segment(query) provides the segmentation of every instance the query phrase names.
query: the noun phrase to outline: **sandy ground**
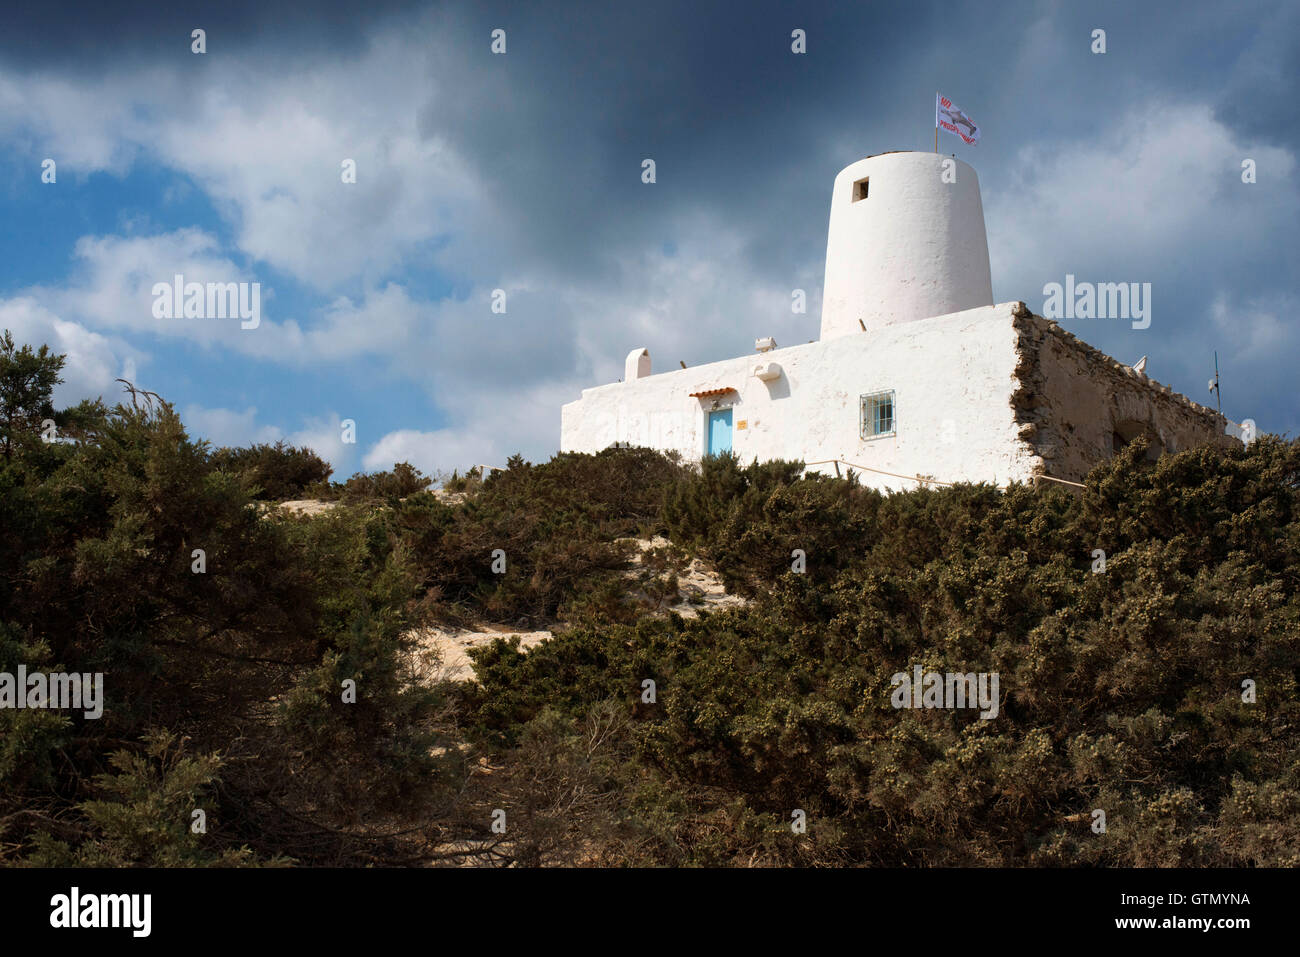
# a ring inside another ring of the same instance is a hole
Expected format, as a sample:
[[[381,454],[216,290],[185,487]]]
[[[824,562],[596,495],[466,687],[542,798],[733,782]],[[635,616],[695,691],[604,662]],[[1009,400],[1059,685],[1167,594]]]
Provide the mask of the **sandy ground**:
[[[676,603],[658,603],[658,610],[675,612],[684,618],[696,618],[701,611],[717,611],[746,604],[746,600],[738,596],[727,594],[719,574],[698,558],[692,558],[677,570],[679,599]],[[647,554],[653,550],[672,548],[670,540],[661,535],[650,539],[634,539],[639,553],[634,557],[627,577],[634,579],[643,571]]]
[[[698,558],[687,558],[675,550],[667,537],[658,536],[648,539],[623,539],[634,545],[630,566],[625,573],[629,595],[653,615],[677,614],[684,618],[695,619],[703,611],[717,611],[746,604],[745,599],[727,593],[717,572]],[[412,633],[418,638],[418,652],[436,652],[442,663],[427,674],[452,680],[473,680],[472,664],[468,651],[497,639],[519,636],[521,648],[529,649],[554,636],[551,630],[520,631],[509,626],[491,623],[480,623],[474,628],[434,625],[413,629]],[[670,571],[677,575],[677,594],[674,599],[653,598],[640,587],[647,578]],[[293,500],[280,503],[279,508],[298,516],[317,516],[337,507],[340,503],[320,500]],[[450,505],[466,499],[466,494],[435,489],[433,494]],[[657,560],[653,565],[648,562],[655,553]]]
[[[441,659],[441,666],[436,673],[438,677],[449,680],[468,681],[474,679],[469,650],[489,643],[496,638],[521,637],[520,646],[526,650],[554,636],[551,631],[525,631],[511,630],[503,626],[482,625],[483,630],[473,630],[437,625],[413,629],[412,633],[418,638],[421,647],[437,650]]]
[[[746,599],[727,594],[717,573],[696,557],[679,564],[677,602],[655,601],[637,588],[635,582],[646,571],[645,562],[651,550],[672,548],[670,541],[663,536],[650,539],[634,539],[637,550],[625,575],[629,580],[630,593],[645,604],[649,613],[663,615],[674,612],[685,618],[697,618],[701,611],[717,611],[746,604]],[[453,680],[473,680],[472,664],[468,651],[498,638],[519,637],[521,648],[529,649],[553,637],[551,630],[521,631],[505,625],[482,623],[475,629],[433,625],[412,630],[423,649],[437,651],[441,658],[440,676]]]
[[[323,513],[339,506],[341,502],[318,500],[292,500],[279,503],[278,507],[295,515],[311,517]],[[432,494],[441,501],[449,505],[454,505],[463,502],[468,496],[463,492],[452,492],[441,489],[432,489]]]
[[[319,500],[293,500],[280,503],[279,507],[295,515],[312,516],[320,514],[336,507],[339,503]]]

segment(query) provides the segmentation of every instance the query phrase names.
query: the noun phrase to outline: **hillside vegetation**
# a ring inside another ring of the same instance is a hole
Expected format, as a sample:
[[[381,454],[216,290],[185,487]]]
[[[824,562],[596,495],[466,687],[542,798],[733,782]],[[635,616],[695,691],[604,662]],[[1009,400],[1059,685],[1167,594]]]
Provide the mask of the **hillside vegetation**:
[[[1300,862],[1300,448],[1271,436],[1234,451],[1190,450],[1149,463],[1136,443],[1093,472],[1083,493],[967,485],[884,496],[848,479],[804,474],[798,462],[748,465],[723,457],[693,468],[649,450],[619,449],[510,466],[437,495],[410,465],[336,485],[313,452],[282,446],[214,450],[192,439],[166,402],[52,408],[61,358],[0,341],[0,671],[103,672],[103,717],[50,709],[0,709],[0,864],[197,865],[1295,865]],[[474,650],[476,681],[448,681],[414,636],[428,622],[496,622],[553,630],[555,637],[527,651],[509,637]],[[894,708],[892,675],[923,670],[999,675],[998,716],[984,721],[976,710]],[[688,556],[706,560],[746,604],[689,619],[661,611]],[[309,518],[272,507],[270,498],[333,497],[339,505]],[[646,554],[629,580],[636,543],[662,534],[674,545]]]

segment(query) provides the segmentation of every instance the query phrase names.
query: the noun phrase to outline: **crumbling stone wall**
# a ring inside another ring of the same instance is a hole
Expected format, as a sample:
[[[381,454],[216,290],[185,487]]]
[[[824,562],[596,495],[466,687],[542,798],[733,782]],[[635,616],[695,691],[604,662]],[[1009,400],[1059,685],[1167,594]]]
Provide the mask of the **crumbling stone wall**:
[[[1045,475],[1080,482],[1093,467],[1113,456],[1116,447],[1144,434],[1154,441],[1149,453],[1154,457],[1163,452],[1175,452],[1204,445],[1226,446],[1239,441],[1224,434],[1226,417],[1197,403],[1091,347],[1050,320],[1032,314],[1022,302],[1012,314],[1018,342],[1017,386],[1011,397],[1020,436],[1042,460]]]

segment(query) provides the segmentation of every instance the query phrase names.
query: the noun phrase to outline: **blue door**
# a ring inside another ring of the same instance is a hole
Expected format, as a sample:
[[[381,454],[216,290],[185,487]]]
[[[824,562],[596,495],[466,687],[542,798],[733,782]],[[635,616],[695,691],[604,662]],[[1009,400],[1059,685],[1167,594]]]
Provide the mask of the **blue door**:
[[[732,451],[732,409],[710,411],[708,422],[708,451],[710,455],[716,455]]]

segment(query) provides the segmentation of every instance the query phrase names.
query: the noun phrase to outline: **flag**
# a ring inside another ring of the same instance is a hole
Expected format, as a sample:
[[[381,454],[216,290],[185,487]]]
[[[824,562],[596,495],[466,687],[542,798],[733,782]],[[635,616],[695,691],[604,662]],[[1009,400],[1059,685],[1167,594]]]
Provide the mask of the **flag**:
[[[961,109],[957,107],[948,99],[940,94],[936,93],[936,127],[960,136],[969,145],[976,145],[980,138],[980,129]]]

